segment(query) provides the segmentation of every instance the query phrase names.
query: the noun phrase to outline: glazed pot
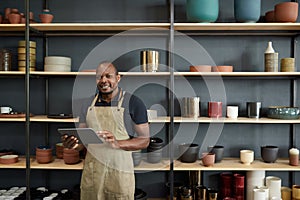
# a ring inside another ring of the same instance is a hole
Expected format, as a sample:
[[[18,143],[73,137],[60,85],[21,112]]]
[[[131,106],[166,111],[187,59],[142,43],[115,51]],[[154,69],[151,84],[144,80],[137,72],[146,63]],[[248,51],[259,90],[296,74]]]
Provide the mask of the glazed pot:
[[[273,163],[277,160],[278,156],[279,148],[276,146],[271,145],[267,145],[265,146],[261,146],[261,156],[264,161],[264,162],[269,163]]]
[[[261,9],[261,0],[234,0],[234,15],[237,22],[240,22],[253,23],[258,21],[260,17]]]
[[[190,163],[195,162],[198,158],[199,150],[200,148],[198,144],[190,143],[184,143],[179,145],[179,152],[181,156],[180,155],[180,160],[181,162]]]
[[[53,158],[52,153],[52,148],[48,146],[40,146],[36,148],[36,159],[38,163],[42,164],[46,164],[51,162]]]
[[[275,15],[274,13],[275,21],[278,22],[296,22],[298,17],[298,3],[296,2],[281,2],[283,3],[276,4],[275,7]]]
[[[191,22],[214,22],[217,20],[219,13],[219,0],[187,0],[186,9],[187,16],[187,20]]]

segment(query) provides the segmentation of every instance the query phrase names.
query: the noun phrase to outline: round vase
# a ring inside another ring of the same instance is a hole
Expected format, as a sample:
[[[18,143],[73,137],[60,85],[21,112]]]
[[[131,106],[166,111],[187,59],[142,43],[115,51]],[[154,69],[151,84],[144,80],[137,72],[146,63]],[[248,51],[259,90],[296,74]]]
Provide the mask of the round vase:
[[[236,21],[239,22],[254,23],[258,21],[260,17],[261,9],[261,0],[253,0],[249,1],[245,0],[234,0],[234,13]]]
[[[219,12],[219,0],[187,0],[186,10],[187,14],[187,20],[191,22],[214,22],[217,20]]]

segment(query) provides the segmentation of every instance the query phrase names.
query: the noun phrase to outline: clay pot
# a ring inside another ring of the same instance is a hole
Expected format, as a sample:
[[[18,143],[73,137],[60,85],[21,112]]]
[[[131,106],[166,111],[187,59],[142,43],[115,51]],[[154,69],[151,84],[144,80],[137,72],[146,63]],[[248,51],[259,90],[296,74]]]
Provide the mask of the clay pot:
[[[275,6],[275,21],[278,22],[295,22],[297,21],[298,13],[298,3],[296,2],[283,2],[276,5]]]
[[[209,65],[198,65],[196,66],[190,66],[190,72],[211,72],[211,68],[213,68]]]
[[[21,21],[21,16],[16,9],[12,9],[11,13],[8,15],[8,19],[11,24],[19,24]]]
[[[276,11],[272,10],[265,13],[265,21],[268,22],[274,22],[275,20],[275,12]]]
[[[52,154],[52,148],[47,146],[40,146],[36,148],[36,159],[38,163],[43,164],[44,164],[52,162],[53,157]]]
[[[179,151],[181,156],[180,157],[180,161],[186,163],[191,163],[195,162],[198,158],[199,150],[200,148],[198,144],[192,143],[187,143],[189,144],[184,143],[179,145]]]
[[[219,66],[213,66],[212,68],[212,72],[232,72],[233,70],[233,66],[221,65]]]
[[[265,146],[261,146],[261,156],[264,162],[268,163],[272,163],[276,162],[276,161],[278,157],[279,147],[271,145],[267,145]]]
[[[42,23],[51,23],[54,17],[53,15],[49,13],[50,14],[44,13],[40,14],[39,13],[39,17]]]
[[[58,159],[62,159],[63,157],[63,153],[64,147],[62,143],[57,143],[56,146],[56,156]]]
[[[72,149],[64,148],[63,151],[63,155],[64,163],[67,164],[77,164],[80,160],[79,151],[78,151],[74,149]]]
[[[12,164],[18,162],[18,155],[2,155],[4,156],[0,156],[0,163],[3,164]]]
[[[213,166],[215,162],[215,155],[214,153],[210,153],[204,152],[206,153],[202,153],[202,164],[207,167]]]

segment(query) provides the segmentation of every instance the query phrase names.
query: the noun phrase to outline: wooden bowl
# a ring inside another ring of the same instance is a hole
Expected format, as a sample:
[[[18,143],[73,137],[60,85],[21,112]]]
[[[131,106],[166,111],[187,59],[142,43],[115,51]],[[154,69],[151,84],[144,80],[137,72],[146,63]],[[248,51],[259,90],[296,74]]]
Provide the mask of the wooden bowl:
[[[196,66],[190,66],[190,72],[211,72],[211,70],[212,66],[208,65],[198,65]]]
[[[2,155],[4,156],[0,156],[0,163],[3,164],[12,164],[18,162],[18,155]]]
[[[221,65],[223,66],[219,65],[221,66],[213,66],[212,69],[213,72],[233,72],[233,66]]]
[[[298,3],[296,2],[281,2],[283,3],[276,4],[275,7],[275,21],[278,22],[296,22],[298,17]]]

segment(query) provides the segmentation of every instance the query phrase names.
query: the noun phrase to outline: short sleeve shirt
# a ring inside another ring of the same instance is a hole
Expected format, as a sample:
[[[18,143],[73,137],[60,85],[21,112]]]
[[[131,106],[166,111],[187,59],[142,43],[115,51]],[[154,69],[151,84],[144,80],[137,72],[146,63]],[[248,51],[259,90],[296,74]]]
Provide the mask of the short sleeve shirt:
[[[134,95],[127,92],[125,92],[124,99],[122,105],[121,105],[124,109],[124,121],[126,130],[130,137],[134,137],[135,133],[133,124],[141,124],[146,123],[148,122],[147,111],[147,110],[144,104],[141,99]],[[79,122],[82,123],[86,123],[86,117],[87,111],[89,106],[91,106],[93,99],[94,101],[95,96],[91,96],[84,101],[81,108],[79,116]],[[120,96],[120,92],[119,93],[111,102],[99,101],[99,97],[101,100],[101,94],[98,95],[98,99],[96,101],[95,106],[117,106],[119,97]]]

